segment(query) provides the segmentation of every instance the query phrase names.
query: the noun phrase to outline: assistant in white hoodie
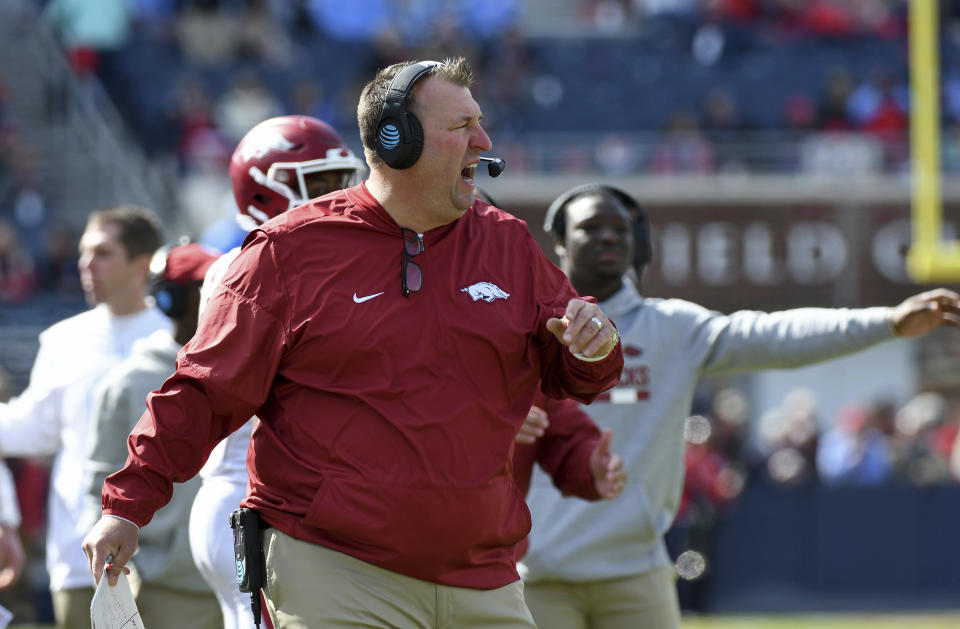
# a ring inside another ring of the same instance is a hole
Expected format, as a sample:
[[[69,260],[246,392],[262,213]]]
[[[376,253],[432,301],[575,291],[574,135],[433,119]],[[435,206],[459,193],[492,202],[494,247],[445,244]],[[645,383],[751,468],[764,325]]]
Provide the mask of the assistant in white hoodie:
[[[583,408],[601,429],[611,429],[629,479],[618,500],[595,502],[564,499],[541,470],[536,471],[527,500],[533,518],[529,550],[522,560],[526,569],[525,596],[538,626],[559,629],[570,627],[679,627],[680,613],[674,582],[675,574],[663,540],[678,510],[684,479],[684,424],[690,413],[696,383],[701,376],[771,368],[795,367],[835,358],[899,336],[917,336],[942,325],[958,326],[960,295],[942,288],[912,297],[894,308],[836,309],[804,308],[772,313],[741,311],[727,316],[683,300],[643,298],[636,287],[651,256],[647,220],[637,202],[625,192],[610,186],[590,184],[571,189],[556,199],[547,214],[545,229],[554,235],[561,266],[579,293],[597,296],[603,311],[616,323],[625,350],[621,384]]]

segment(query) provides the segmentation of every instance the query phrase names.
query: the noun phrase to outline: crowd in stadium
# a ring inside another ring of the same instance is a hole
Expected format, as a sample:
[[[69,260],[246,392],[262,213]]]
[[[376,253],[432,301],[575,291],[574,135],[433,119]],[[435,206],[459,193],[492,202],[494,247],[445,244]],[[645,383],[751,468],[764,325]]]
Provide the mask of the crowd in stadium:
[[[35,5],[53,29],[80,78],[100,79],[137,139],[148,152],[180,173],[185,211],[210,223],[223,214],[209,202],[224,196],[223,168],[235,142],[257,121],[283,113],[303,113],[329,121],[351,143],[356,143],[354,106],[359,77],[400,58],[467,53],[477,69],[476,95],[484,103],[485,121],[513,173],[538,172],[614,175],[837,171],[837,155],[843,154],[845,172],[904,172],[907,166],[906,2],[890,0],[856,2],[660,1],[584,1],[576,3],[569,19],[588,36],[559,38],[525,33],[522,2],[487,3],[422,0],[407,2],[272,2],[265,0],[123,0],[75,4],[36,0]],[[62,274],[69,235],[56,221],[57,208],[47,208],[36,152],[22,137],[4,102],[0,85],[3,156],[0,166],[0,195],[6,209],[0,217],[0,300],[17,303],[37,290],[51,290],[70,280]],[[956,66],[951,30],[944,27],[943,120],[946,138],[960,121],[960,67]],[[960,152],[953,141],[944,147],[944,171],[960,171]],[[959,12],[947,2],[940,9],[948,28]],[[548,148],[525,139],[538,132]],[[552,144],[541,136],[567,132]],[[12,228],[20,239],[5,236]]]
[[[281,113],[315,114],[351,138],[358,77],[401,58],[467,54],[478,69],[477,89],[489,127],[507,151],[514,172],[547,168],[573,172],[588,170],[606,173],[704,173],[752,170],[816,168],[801,141],[817,131],[854,132],[866,139],[867,167],[899,173],[904,167],[907,102],[905,30],[906,2],[886,0],[863,2],[759,2],[750,0],[653,2],[580,2],[569,19],[586,37],[560,38],[529,34],[520,2],[478,3],[440,0],[294,3],[230,0],[98,3],[95,31],[82,11],[58,13],[56,0],[43,7],[79,74],[99,77],[133,129],[151,153],[175,154],[184,172],[204,167],[196,162],[224,155],[250,122]],[[526,135],[574,130],[601,133],[595,149],[572,145],[554,159],[523,149]],[[957,121],[957,77],[945,72],[945,125]],[[793,147],[757,152],[756,145],[766,132]],[[622,135],[641,134],[643,142],[623,142]],[[663,90],[666,81],[682,83],[680,89]],[[946,22],[956,9],[944,8]]]

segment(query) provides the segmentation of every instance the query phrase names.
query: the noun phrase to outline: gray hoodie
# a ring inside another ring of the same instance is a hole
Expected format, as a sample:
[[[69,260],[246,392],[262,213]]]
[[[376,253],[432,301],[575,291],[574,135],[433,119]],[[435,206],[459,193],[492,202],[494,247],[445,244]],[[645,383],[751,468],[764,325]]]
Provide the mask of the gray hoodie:
[[[136,342],[129,357],[112,369],[98,385],[90,437],[87,517],[92,523],[99,519],[101,487],[106,476],[121,468],[127,457],[127,437],[146,409],[145,401],[148,394],[160,387],[175,370],[177,353],[181,347],[168,330],[161,330]],[[140,530],[138,550],[132,559],[146,587],[156,584],[187,592],[210,592],[210,587],[202,578],[194,563],[190,550],[187,524],[192,503],[200,485],[200,479],[195,477],[186,482],[175,484],[170,501],[155,514],[151,522]],[[225,520],[224,535],[231,535]]]
[[[536,469],[527,501],[533,517],[529,551],[523,558],[526,580],[592,581],[640,574],[671,562],[662,539],[674,520],[681,497],[684,474],[684,425],[690,413],[696,383],[701,376],[771,368],[797,367],[849,354],[894,337],[890,308],[844,309],[804,308],[772,313],[741,311],[727,316],[686,301],[643,298],[626,278],[621,289],[600,306],[616,324],[622,338],[625,362],[620,384],[592,405],[583,407],[601,429],[613,429],[613,447],[623,458],[629,478],[622,494],[613,501],[590,502],[562,497],[542,470]]]

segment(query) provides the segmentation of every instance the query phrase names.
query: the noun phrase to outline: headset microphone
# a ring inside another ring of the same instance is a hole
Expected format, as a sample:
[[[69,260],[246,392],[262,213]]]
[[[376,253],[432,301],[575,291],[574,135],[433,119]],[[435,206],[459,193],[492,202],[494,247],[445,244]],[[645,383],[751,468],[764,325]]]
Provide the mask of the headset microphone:
[[[502,158],[480,157],[479,159],[482,161],[488,162],[488,173],[490,177],[494,178],[500,175],[505,169],[505,162]]]

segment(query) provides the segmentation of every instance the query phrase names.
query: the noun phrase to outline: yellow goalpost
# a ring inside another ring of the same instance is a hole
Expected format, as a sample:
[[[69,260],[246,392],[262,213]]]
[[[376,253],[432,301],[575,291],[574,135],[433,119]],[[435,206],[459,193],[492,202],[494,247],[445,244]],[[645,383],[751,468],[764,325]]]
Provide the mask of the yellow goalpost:
[[[943,217],[941,187],[938,22],[938,0],[911,0],[909,4],[909,29],[911,93],[910,130],[912,177],[912,215],[913,233],[911,246],[907,258],[907,270],[913,281],[928,283],[960,280],[960,241],[943,241]]]

